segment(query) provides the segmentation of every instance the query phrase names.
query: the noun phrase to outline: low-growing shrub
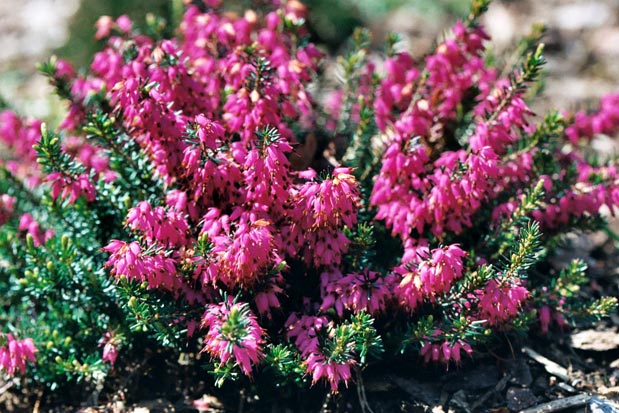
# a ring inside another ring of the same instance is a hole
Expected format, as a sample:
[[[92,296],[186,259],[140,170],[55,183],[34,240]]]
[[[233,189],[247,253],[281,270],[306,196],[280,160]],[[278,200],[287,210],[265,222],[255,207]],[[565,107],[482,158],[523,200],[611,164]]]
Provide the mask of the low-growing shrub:
[[[540,119],[529,108],[544,61],[540,27],[518,45],[519,64],[511,68],[487,51],[488,37],[478,21],[488,2],[474,0],[469,18],[457,23],[426,58],[418,62],[398,48],[396,36],[390,36],[383,51],[371,51],[368,32],[357,30],[346,55],[339,57],[339,84],[321,72],[322,52],[308,40],[303,7],[299,2],[261,2],[243,14],[227,12],[219,0],[189,1],[175,38],[158,38],[154,28],[149,35],[134,32],[127,17],[99,19],[96,36],[103,44],[86,73],[77,73],[68,62],[54,58],[40,67],[68,104],[68,113],[56,131],[7,111],[0,113],[0,136],[4,145],[0,184],[1,317],[0,368],[6,375],[21,374],[52,389],[80,379],[101,391],[105,379],[146,352],[164,351],[173,363],[180,355],[192,369],[207,367],[218,385],[229,379],[275,377],[275,385],[325,386],[334,392],[358,378],[369,361],[407,359],[451,365],[475,356],[475,348],[505,333],[525,331],[533,325],[542,332],[582,319],[601,317],[616,304],[613,298],[584,303],[577,290],[587,281],[584,263],[575,260],[556,273],[547,261],[566,232],[605,228],[603,209],[612,213],[619,200],[617,161],[593,158],[587,145],[595,134],[615,134],[619,128],[619,95],[604,97],[597,113],[569,115],[553,112]]]

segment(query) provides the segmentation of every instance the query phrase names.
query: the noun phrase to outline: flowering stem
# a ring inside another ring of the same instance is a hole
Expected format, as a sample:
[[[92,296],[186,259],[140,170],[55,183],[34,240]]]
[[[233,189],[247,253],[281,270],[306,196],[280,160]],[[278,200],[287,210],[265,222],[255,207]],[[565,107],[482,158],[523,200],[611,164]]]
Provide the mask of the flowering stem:
[[[491,125],[517,94],[522,92],[527,84],[534,81],[539,75],[541,67],[545,64],[545,60],[542,55],[544,48],[544,43],[538,45],[536,52],[528,54],[519,74],[512,78],[510,87],[508,93],[504,96],[494,112],[492,114],[486,121],[487,125]]]

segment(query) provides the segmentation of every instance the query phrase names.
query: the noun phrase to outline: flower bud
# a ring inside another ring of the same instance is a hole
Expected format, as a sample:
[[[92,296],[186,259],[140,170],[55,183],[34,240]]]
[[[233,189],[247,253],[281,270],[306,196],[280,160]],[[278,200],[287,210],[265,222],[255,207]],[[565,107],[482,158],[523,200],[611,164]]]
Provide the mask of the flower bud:
[[[63,250],[67,250],[70,244],[70,240],[68,236],[66,234],[62,236],[61,241],[61,245]]]
[[[26,235],[26,244],[28,249],[33,249],[34,247],[34,241],[33,236],[29,233],[27,234]]]

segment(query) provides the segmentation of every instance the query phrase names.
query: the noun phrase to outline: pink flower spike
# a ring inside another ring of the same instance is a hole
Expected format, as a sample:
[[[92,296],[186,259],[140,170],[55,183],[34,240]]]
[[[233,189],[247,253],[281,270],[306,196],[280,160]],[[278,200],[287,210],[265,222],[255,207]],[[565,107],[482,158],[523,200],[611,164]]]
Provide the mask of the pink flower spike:
[[[36,362],[35,354],[37,350],[31,337],[21,340],[15,339],[11,333],[4,334],[0,333],[0,343],[5,343],[0,348],[0,371],[4,371],[10,376],[14,376],[17,371],[22,375],[25,374],[27,362]]]
[[[252,366],[258,363],[263,357],[262,346],[264,342],[262,337],[264,332],[246,303],[235,303],[231,297],[219,305],[213,304],[208,305],[202,319],[202,326],[208,329],[202,351],[209,353],[212,357],[217,358],[223,364],[227,364],[231,359],[235,362],[244,374],[251,377]]]
[[[118,351],[119,339],[113,332],[107,331],[101,339],[99,343],[99,347],[103,346],[102,359],[105,362],[109,363],[113,367],[115,363],[118,356]]]

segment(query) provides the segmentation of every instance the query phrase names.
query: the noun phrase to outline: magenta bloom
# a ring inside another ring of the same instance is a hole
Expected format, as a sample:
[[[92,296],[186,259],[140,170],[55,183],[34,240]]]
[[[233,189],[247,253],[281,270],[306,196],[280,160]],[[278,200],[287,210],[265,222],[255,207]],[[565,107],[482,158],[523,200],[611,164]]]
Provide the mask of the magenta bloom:
[[[76,177],[72,177],[66,176],[59,172],[55,172],[46,176],[45,181],[50,182],[52,187],[51,194],[54,199],[60,198],[63,199],[69,198],[69,203],[73,204],[79,197],[84,196],[88,202],[94,201],[96,197],[96,192],[93,184],[90,180],[87,174],[81,174]]]
[[[160,206],[153,208],[147,201],[141,201],[136,207],[131,209],[128,214],[126,219],[126,223],[129,228],[143,234],[147,244],[152,245],[158,242],[164,246],[184,246],[186,243],[186,233],[188,230],[188,225],[184,216],[173,209],[166,209]]]
[[[13,376],[18,371],[22,376],[25,372],[27,362],[36,362],[35,354],[37,350],[34,345],[32,338],[28,338],[21,340],[15,339],[12,334],[8,333],[6,334],[0,334],[0,343],[5,343],[0,348],[0,369],[6,372],[9,376]]]
[[[531,276],[525,284],[526,262],[509,274],[501,273],[503,257],[516,245],[524,258],[530,251],[517,241],[525,219],[539,222],[540,243],[572,227],[597,227],[604,209],[615,215],[619,209],[619,167],[615,160],[590,162],[586,145],[597,135],[619,133],[619,94],[604,97],[598,112],[562,117],[553,115],[536,124],[524,94],[539,55],[531,55],[523,67],[506,76],[486,59],[486,33],[475,21],[458,22],[430,53],[419,60],[410,53],[390,50],[384,59],[363,48],[343,60],[344,85],[332,91],[324,103],[314,100],[332,85],[316,81],[322,53],[307,41],[306,8],[298,0],[262,0],[256,10],[229,13],[222,0],[184,0],[186,11],[174,38],[139,34],[127,16],[100,18],[94,35],[104,45],[86,73],[79,74],[65,61],[57,60],[50,76],[60,95],[68,98],[69,110],[61,126],[62,163],[38,159],[33,145],[41,140],[41,122],[24,120],[11,111],[0,112],[0,169],[5,170],[13,197],[0,194],[0,224],[3,242],[13,248],[17,268],[45,265],[44,275],[69,272],[75,278],[104,270],[124,289],[127,281],[140,290],[129,303],[138,316],[155,314],[158,340],[165,324],[176,337],[186,327],[188,336],[214,361],[219,382],[233,374],[251,376],[261,363],[271,362],[280,350],[271,346],[287,346],[282,361],[297,360],[292,371],[327,384],[334,393],[388,340],[387,350],[403,337],[402,349],[416,348],[424,361],[455,365],[484,339],[475,329],[507,331],[536,306],[542,332],[569,315],[573,299],[558,291],[526,302],[543,278]],[[36,351],[31,341],[0,335],[0,368],[8,373],[23,372]],[[126,337],[88,327],[96,332],[103,361],[113,367]],[[53,235],[43,224],[79,237],[74,245],[47,241],[44,260],[19,249],[23,244],[41,246]],[[108,254],[103,268],[90,268],[102,261],[85,257],[95,248]],[[111,311],[108,322],[123,332],[129,327]],[[43,304],[57,305],[59,300],[40,301],[37,296],[32,313],[43,314]],[[33,285],[28,277],[16,287],[30,295]],[[48,198],[62,201],[63,210],[49,209]],[[84,238],[91,223],[100,227]],[[110,292],[85,288],[84,293]],[[61,247],[60,255],[47,250]]]
[[[355,313],[364,310],[373,315],[384,311],[387,303],[393,296],[393,290],[395,283],[395,276],[391,274],[384,276],[376,272],[367,269],[360,273],[352,273],[344,276],[337,271],[324,272],[321,276],[322,292],[323,302],[321,306],[321,311],[325,311],[334,307],[339,317],[343,316],[345,310]]]
[[[311,352],[307,358],[306,365],[309,373],[312,377],[312,384],[314,384],[321,379],[326,379],[330,385],[331,391],[335,393],[337,392],[339,383],[343,381],[346,386],[351,378],[351,368],[357,364],[353,358],[341,363],[333,361],[327,361],[324,355],[319,352]]]
[[[178,296],[182,292],[187,292],[187,288],[182,279],[178,276],[176,268],[176,259],[166,256],[165,251],[160,250],[156,252],[150,253],[144,251],[138,242],[127,243],[123,241],[113,240],[101,250],[111,254],[105,265],[116,278],[125,277],[130,280],[135,280],[139,282],[147,282],[149,288],[160,288],[171,292]]]
[[[21,216],[18,227],[19,231],[24,231],[28,234],[32,236],[34,245],[37,246],[43,245],[47,240],[51,238],[54,234],[53,230],[49,229],[47,230],[43,230],[38,222],[34,218],[30,213],[26,213]]]
[[[321,379],[326,379],[329,383],[332,391],[337,392],[339,383],[343,381],[346,385],[351,378],[351,368],[357,364],[354,357],[341,362],[330,360],[325,356],[319,347],[319,343],[318,332],[329,325],[327,317],[321,316],[318,317],[312,316],[292,314],[286,322],[287,333],[287,337],[292,340],[301,353],[302,357],[306,360],[304,364],[309,375],[312,375],[312,383],[314,384]]]
[[[2,194],[0,197],[0,226],[4,225],[9,219],[13,212],[16,199],[15,197],[10,196],[6,194]]]
[[[432,250],[429,254],[428,258],[421,260],[417,263],[413,262],[396,268],[395,272],[401,276],[399,283],[396,289],[396,294],[402,304],[412,310],[425,298],[433,302],[435,301],[438,295],[448,292],[451,287],[456,280],[462,277],[463,265],[462,259],[467,254],[456,244]]]
[[[336,168],[332,174],[332,178],[321,181],[308,181],[299,188],[293,199],[294,207],[290,213],[291,222],[289,227],[281,230],[290,255],[295,256],[298,250],[302,250],[304,258],[308,264],[312,263],[318,267],[322,265],[338,265],[350,242],[342,232],[344,226],[351,228],[357,223],[357,210],[359,203],[359,192],[358,185],[349,168]],[[315,177],[315,173],[308,173],[304,175],[311,179]]]
[[[247,376],[251,376],[252,366],[258,363],[263,356],[262,346],[264,342],[262,337],[264,333],[262,329],[246,303],[235,303],[231,297],[220,304],[209,304],[202,318],[202,326],[208,329],[202,351],[208,352],[214,358],[218,359],[222,365],[231,362],[237,363],[242,372]]]
[[[113,367],[118,355],[118,342],[116,338],[114,333],[109,331],[104,334],[103,338],[99,341],[99,347],[103,346],[102,359],[104,362],[108,362]]]
[[[504,281],[500,282],[492,278],[486,285],[480,294],[479,301],[480,318],[488,320],[489,325],[498,325],[516,316],[519,312],[523,303],[529,295],[527,289],[520,285],[520,281],[516,279],[512,281]]]
[[[591,115],[584,112],[578,112],[575,116],[574,123],[567,128],[565,133],[572,143],[577,144],[581,139],[587,141],[593,138],[597,134],[605,134],[612,136],[619,131],[619,94],[610,94],[601,98],[599,110]]]
[[[419,354],[424,358],[425,363],[430,361],[443,363],[447,365],[452,361],[457,364],[460,363],[462,355],[462,351],[470,355],[473,351],[470,345],[462,339],[459,339],[454,342],[444,341],[441,343],[424,341]]]

